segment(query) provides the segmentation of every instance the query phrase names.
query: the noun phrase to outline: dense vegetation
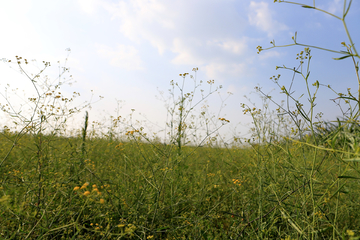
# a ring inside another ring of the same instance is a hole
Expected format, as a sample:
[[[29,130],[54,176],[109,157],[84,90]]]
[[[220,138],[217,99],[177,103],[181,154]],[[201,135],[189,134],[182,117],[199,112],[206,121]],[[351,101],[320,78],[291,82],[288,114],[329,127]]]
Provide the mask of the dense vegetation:
[[[360,215],[359,169],[360,131],[358,122],[360,97],[352,95],[350,91],[345,94],[339,93],[339,99],[349,106],[349,111],[344,112],[343,118],[332,122],[319,121],[314,109],[317,90],[322,86],[318,81],[309,84],[311,49],[307,47],[297,55],[300,63],[298,68],[284,68],[303,78],[308,90],[308,109],[293,96],[291,90],[279,84],[280,75],[271,77],[291,104],[286,107],[275,102],[258,87],[258,92],[263,95],[264,106],[260,109],[242,104],[244,114],[251,116],[254,124],[249,138],[244,139],[234,138],[231,144],[223,144],[217,130],[229,121],[222,117],[215,119],[202,107],[198,117],[192,113],[210,95],[220,89],[210,90],[196,101],[196,89],[200,86],[195,82],[193,92],[184,91],[184,83],[171,82],[169,112],[171,118],[167,126],[168,136],[165,143],[158,138],[149,136],[142,127],[118,117],[111,117],[111,126],[105,131],[99,131],[101,123],[89,123],[87,112],[82,128],[76,133],[69,134],[65,120],[83,108],[70,107],[77,92],[67,98],[61,92],[60,82],[41,79],[41,75],[50,63],[44,63],[44,68],[36,75],[27,75],[36,92],[19,110],[7,97],[1,107],[15,124],[4,127],[0,135],[0,239],[359,239]],[[353,58],[359,83],[358,66],[355,60],[360,58],[349,36],[350,44],[341,44],[346,48],[341,59]],[[27,60],[17,56],[15,65],[24,73]],[[345,0],[343,22],[350,7]],[[191,138],[195,133],[204,134],[197,139]],[[272,103],[278,106],[276,110],[269,110]],[[296,42],[296,34],[293,45],[303,45]],[[63,75],[69,70],[64,67]],[[215,83],[208,80],[210,87]],[[259,46],[259,52],[266,50]],[[181,75],[185,81],[186,73]],[[311,6],[304,7],[318,9]]]
[[[287,142],[277,145],[256,146],[249,148],[184,147],[181,157],[171,145],[142,143],[133,141],[112,141],[96,138],[87,140],[85,148],[86,158],[82,157],[82,138],[67,138],[48,135],[32,136],[26,135],[21,138],[1,169],[2,182],[1,213],[1,238],[24,238],[65,239],[73,237],[95,239],[107,238],[174,239],[180,238],[219,239],[257,236],[261,238],[300,238],[314,234],[320,238],[331,238],[334,230],[337,237],[345,236],[348,230],[356,230],[359,226],[359,181],[350,177],[359,177],[357,163],[345,163],[340,154],[317,150],[300,142],[296,143]],[[1,149],[9,149],[16,134],[4,133],[1,139]]]

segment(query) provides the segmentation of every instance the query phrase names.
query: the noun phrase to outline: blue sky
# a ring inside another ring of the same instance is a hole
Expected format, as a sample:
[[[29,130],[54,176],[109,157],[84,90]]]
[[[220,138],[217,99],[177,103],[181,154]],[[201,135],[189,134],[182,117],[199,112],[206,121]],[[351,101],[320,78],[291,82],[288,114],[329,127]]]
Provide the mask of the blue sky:
[[[248,125],[251,121],[250,117],[243,115],[240,103],[248,103],[244,95],[248,96],[260,108],[261,102],[257,94],[253,94],[255,86],[261,86],[263,90],[275,96],[277,101],[283,99],[279,89],[268,79],[273,75],[282,74],[280,84],[288,86],[291,80],[291,73],[275,69],[275,65],[298,66],[295,54],[301,51],[304,47],[277,48],[257,54],[256,46],[270,47],[270,41],[275,40],[277,45],[293,43],[291,38],[297,30],[297,40],[302,43],[321,46],[337,50],[346,50],[341,47],[341,41],[348,42],[342,22],[323,13],[295,5],[270,1],[202,0],[191,1],[185,0],[115,0],[67,0],[39,1],[19,0],[1,2],[0,14],[2,38],[0,40],[0,58],[14,59],[15,54],[30,59],[50,61],[52,65],[48,72],[49,76],[56,75],[57,69],[55,63],[59,60],[63,63],[68,53],[65,49],[71,49],[67,64],[76,83],[71,88],[63,90],[70,92],[77,91],[81,93],[81,100],[89,100],[93,89],[96,101],[98,94],[105,98],[94,104],[90,112],[90,120],[100,120],[116,114],[117,100],[124,101],[119,115],[126,116],[135,108],[134,118],[141,120],[148,119],[155,130],[163,128],[166,115],[164,103],[155,97],[161,91],[168,91],[170,80],[181,81],[180,73],[191,72],[192,68],[198,67],[197,79],[205,82],[214,78],[216,85],[223,85],[221,97],[225,98],[228,91],[234,93],[226,102],[227,106],[222,109],[221,115],[232,122],[224,128],[223,132],[236,131],[239,136],[247,133]],[[338,91],[345,92],[347,87],[352,87],[356,92],[357,83],[354,68],[349,58],[342,61],[335,61],[331,59],[340,55],[314,49],[310,82],[329,84]],[[325,117],[331,119],[340,114],[330,99],[337,97],[327,89],[323,88],[319,92],[317,110],[325,113]],[[347,18],[347,23],[355,44],[360,41],[358,26],[360,22],[360,3],[354,0]],[[6,64],[1,63],[0,87],[9,82],[14,85],[24,86],[18,78],[18,74],[10,70]],[[343,1],[337,0],[316,1],[316,6],[337,15],[342,13]],[[214,95],[209,99],[210,111],[218,113],[221,101],[218,95]],[[295,84],[295,90],[300,94],[305,89],[300,77]],[[314,1],[304,0],[300,2],[311,5]]]

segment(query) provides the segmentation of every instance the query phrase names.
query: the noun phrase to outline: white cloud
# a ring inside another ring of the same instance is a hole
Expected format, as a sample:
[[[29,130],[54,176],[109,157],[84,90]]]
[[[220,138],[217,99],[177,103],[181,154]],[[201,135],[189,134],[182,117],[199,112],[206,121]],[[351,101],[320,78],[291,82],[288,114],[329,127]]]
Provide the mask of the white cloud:
[[[0,39],[0,45],[4,46],[1,51],[2,57],[13,57],[18,54],[24,57],[23,53],[35,52],[40,45],[41,39],[39,39],[38,32],[34,28],[32,24],[28,19],[28,15],[31,10],[32,5],[30,1],[7,1],[1,4],[0,13],[1,28],[2,36]]]
[[[1,13],[0,17],[8,17],[13,16],[11,17],[16,17],[16,19],[23,18],[26,13],[28,13],[32,6],[32,2],[27,0],[19,0],[17,1],[6,1],[1,3],[0,13]],[[16,16],[11,15],[16,12]]]
[[[247,64],[243,63],[232,63],[228,64],[218,63],[212,63],[210,64],[209,64],[202,68],[205,68],[206,75],[210,78],[208,79],[214,79],[218,80],[222,83],[224,79],[230,79],[236,77],[238,78],[243,77],[248,74]]]
[[[99,1],[97,0],[78,0],[78,3],[81,9],[82,10],[87,13],[89,14],[93,14],[96,10],[99,4]]]
[[[275,20],[271,11],[268,6],[268,3],[264,2],[257,2],[251,1],[250,4],[249,8],[250,12],[248,15],[249,22],[250,24],[255,26],[261,30],[267,33],[269,37],[273,37],[276,33],[280,31],[287,30],[288,28],[286,25]]]
[[[266,51],[262,51],[259,55],[259,59],[261,60],[265,60],[269,58],[279,57],[280,55],[281,54],[277,51],[273,50],[270,50]]]
[[[208,41],[207,44],[211,46],[215,46],[219,47],[226,52],[234,54],[239,55],[243,54],[247,48],[247,44],[245,39],[244,38],[242,39],[231,39],[225,40],[225,39],[221,41],[222,40],[216,40]]]
[[[237,89],[237,87],[235,85],[231,84],[227,87],[226,92],[229,93],[234,94],[238,92]]]
[[[84,66],[82,64],[81,60],[77,58],[73,57],[70,55],[67,60],[67,66],[71,66],[72,69],[77,69],[78,71],[85,72]]]
[[[328,7],[324,9],[326,9],[329,12],[333,14],[337,14],[342,12],[343,8],[343,1],[338,0],[334,0],[330,2]]]
[[[113,21],[119,21],[119,28],[120,32],[129,39],[139,44],[143,44],[150,43],[162,55],[167,51],[175,54],[171,62],[178,65],[194,65],[199,66],[211,62],[221,62],[222,64],[240,62],[239,56],[244,54],[247,50],[247,45],[241,33],[245,22],[241,14],[236,7],[237,3],[231,0],[202,0],[191,2],[186,0],[182,1],[152,0],[143,0],[125,1],[121,0],[114,4],[109,4],[104,8],[111,14]]]
[[[141,40],[145,39],[158,49],[159,53],[162,54],[167,47],[165,42],[164,36],[169,30],[173,30],[175,27],[173,21],[173,12],[159,1],[155,0],[146,1],[142,0],[134,0],[130,1],[121,1],[117,4],[107,5],[103,7],[112,15],[112,19],[120,19],[120,32],[133,41],[140,43]]]
[[[141,70],[143,69],[142,65],[143,65],[142,61],[138,54],[138,50],[133,46],[129,45],[124,45],[120,44],[115,48],[117,49],[114,49],[105,45],[99,45],[97,50],[98,54],[105,58],[109,60],[109,64],[113,66],[122,68],[128,70]]]
[[[192,40],[193,44],[188,44],[189,40],[187,41],[182,40],[184,39],[179,38],[175,38],[173,41],[173,46],[171,49],[171,51],[178,54],[171,62],[174,64],[181,64],[200,65],[204,64],[204,62],[201,58],[201,56],[197,56],[195,51],[193,51],[193,48],[197,45],[201,44],[199,42],[196,44],[195,40]]]

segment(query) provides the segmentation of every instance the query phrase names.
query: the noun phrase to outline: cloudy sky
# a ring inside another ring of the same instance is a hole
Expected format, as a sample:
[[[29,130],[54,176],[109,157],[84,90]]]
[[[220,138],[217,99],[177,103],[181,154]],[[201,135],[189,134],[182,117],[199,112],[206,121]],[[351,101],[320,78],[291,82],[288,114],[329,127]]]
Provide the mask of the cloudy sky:
[[[345,50],[340,43],[344,41],[349,42],[341,21],[321,12],[286,3],[275,3],[271,0],[191,0],[51,0],[16,0],[2,2],[0,6],[1,33],[0,46],[0,58],[13,59],[16,54],[25,58],[51,62],[52,66],[48,71],[49,76],[56,78],[57,62],[64,63],[64,59],[68,56],[67,65],[76,83],[63,91],[80,92],[82,101],[89,100],[93,89],[95,102],[100,94],[105,98],[94,104],[90,114],[90,120],[99,120],[116,115],[117,100],[121,100],[120,116],[128,116],[134,108],[134,118],[141,120],[147,119],[152,127],[163,127],[166,116],[166,109],[163,101],[159,100],[159,91],[168,91],[170,80],[181,81],[180,73],[190,72],[194,67],[198,67],[197,81],[215,80],[215,85],[222,85],[221,95],[214,95],[209,98],[210,111],[218,114],[222,99],[227,98],[227,92],[232,92],[220,114],[231,121],[224,131],[234,131],[236,126],[239,135],[246,133],[250,117],[242,114],[241,102],[250,104],[244,95],[261,108],[261,100],[254,90],[256,86],[262,87],[263,91],[274,95],[277,101],[284,99],[276,85],[269,78],[274,75],[282,74],[280,85],[290,86],[292,73],[282,70],[275,70],[275,65],[292,67],[298,66],[296,54],[305,48],[300,46],[277,48],[257,54],[256,47],[260,45],[264,48],[271,46],[270,41],[275,40],[276,45],[290,44],[296,31],[298,43],[315,45],[336,50]],[[336,90],[344,92],[351,86],[356,93],[357,82],[353,64],[350,58],[338,62],[331,59],[340,55],[313,49],[310,82],[318,81],[324,84],[329,84]],[[340,114],[331,100],[337,96],[325,88],[319,91],[317,111],[321,111],[330,119]],[[346,19],[349,30],[355,43],[360,41],[358,26],[360,19],[360,2],[354,1]],[[16,80],[19,74],[9,68],[8,64],[0,62],[0,86],[3,94],[6,82],[14,85],[26,80]],[[318,0],[316,6],[341,17],[344,2],[340,0]],[[296,78],[293,88],[299,97],[304,90],[304,79]],[[312,5],[313,1],[303,0],[302,3]],[[186,83],[192,85],[191,79],[187,78]],[[204,83],[204,90],[209,87]]]

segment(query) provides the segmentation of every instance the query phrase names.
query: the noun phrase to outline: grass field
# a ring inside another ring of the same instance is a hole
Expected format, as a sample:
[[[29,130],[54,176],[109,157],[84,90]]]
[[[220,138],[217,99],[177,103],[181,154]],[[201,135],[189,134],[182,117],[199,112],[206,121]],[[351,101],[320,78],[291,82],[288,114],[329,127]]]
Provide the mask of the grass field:
[[[164,131],[168,139],[147,135],[143,127],[135,127],[131,122],[132,116],[126,120],[120,117],[108,119],[113,124],[109,127],[94,124],[91,131],[86,111],[84,124],[72,133],[67,129],[66,120],[92,104],[86,103],[80,107],[72,107],[73,99],[81,95],[74,91],[72,96],[64,96],[60,89],[66,82],[60,82],[68,68],[64,67],[59,79],[51,82],[43,73],[50,63],[44,61],[44,67],[38,74],[29,74],[22,67],[28,61],[17,56],[13,62],[33,85],[34,95],[16,106],[12,101],[17,95],[5,87],[4,101],[0,105],[8,120],[0,133],[0,239],[287,239],[360,239],[360,120],[360,82],[358,61],[360,57],[346,27],[345,18],[352,3],[344,1],[343,17],[336,17],[343,22],[349,43],[340,43],[347,51],[337,51],[311,46],[323,50],[343,55],[335,60],[350,59],[354,65],[359,88],[356,93],[338,93],[328,85],[310,81],[311,50],[308,45],[297,43],[296,34],[292,39],[294,43],[286,46],[300,45],[305,48],[296,57],[299,61],[299,67],[275,67],[281,70],[293,72],[294,77],[286,87],[279,84],[280,74],[270,78],[283,94],[285,102],[277,103],[257,86],[256,91],[262,96],[263,108],[241,104],[244,113],[253,119],[249,137],[243,138],[234,137],[232,142],[223,143],[217,130],[230,121],[223,117],[215,118],[208,114],[208,107],[205,103],[206,98],[222,88],[211,88],[215,80],[206,81],[210,86],[209,93],[194,91],[202,85],[195,81],[194,90],[188,92],[184,90],[185,78],[189,73],[180,74],[183,79],[182,83],[170,82],[170,96],[167,103],[168,121]],[[333,90],[343,115],[333,121],[323,121],[321,112],[314,111],[318,89],[322,87]],[[305,103],[300,102],[291,87],[296,75],[306,86]],[[258,52],[277,47],[272,40],[270,48],[257,47]],[[303,7],[334,15],[313,6],[303,5]]]
[[[359,168],[357,162],[344,162],[341,154],[314,148],[303,143],[286,141],[277,144],[255,145],[246,148],[184,147],[181,156],[173,145],[143,143],[137,140],[134,132],[134,140],[118,141],[96,138],[87,139],[84,151],[82,137],[67,138],[48,135],[23,136],[1,168],[1,211],[0,218],[1,238],[8,239],[188,239],[281,239],[347,239],[358,234],[360,214],[359,199]],[[14,133],[4,132],[1,138],[2,159],[13,142]]]

